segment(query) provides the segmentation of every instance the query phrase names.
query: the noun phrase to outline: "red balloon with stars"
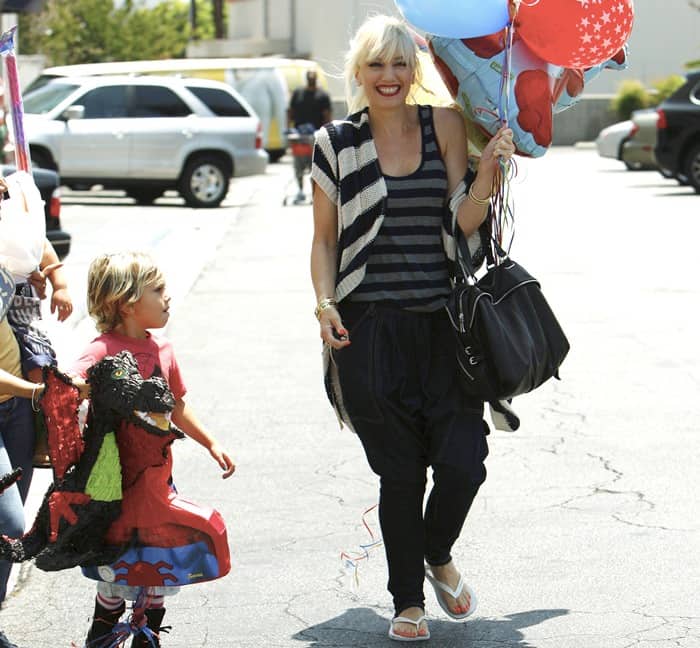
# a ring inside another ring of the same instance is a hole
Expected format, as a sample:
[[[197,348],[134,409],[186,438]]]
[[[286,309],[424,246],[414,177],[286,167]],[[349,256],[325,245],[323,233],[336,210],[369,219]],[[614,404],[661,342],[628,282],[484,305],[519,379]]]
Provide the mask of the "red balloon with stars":
[[[540,58],[552,64],[570,68],[588,68],[604,62],[614,56],[627,41],[632,31],[634,13],[632,0],[521,0],[514,22],[516,29],[523,40]]]

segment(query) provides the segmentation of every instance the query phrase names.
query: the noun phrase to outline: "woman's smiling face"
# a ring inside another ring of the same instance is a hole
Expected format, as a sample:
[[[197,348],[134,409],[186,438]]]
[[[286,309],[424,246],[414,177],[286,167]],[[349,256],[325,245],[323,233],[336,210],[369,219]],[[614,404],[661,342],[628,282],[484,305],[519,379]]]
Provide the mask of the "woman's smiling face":
[[[390,60],[369,59],[360,66],[356,76],[357,83],[362,86],[370,107],[374,106],[383,108],[397,106],[404,104],[414,81],[414,72],[402,56],[397,56]]]

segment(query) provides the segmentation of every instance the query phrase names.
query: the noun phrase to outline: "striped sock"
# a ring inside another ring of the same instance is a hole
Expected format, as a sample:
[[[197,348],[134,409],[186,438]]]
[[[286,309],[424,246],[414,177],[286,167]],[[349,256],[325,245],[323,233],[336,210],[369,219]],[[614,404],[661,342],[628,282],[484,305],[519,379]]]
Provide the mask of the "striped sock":
[[[148,609],[159,609],[164,607],[164,596],[160,595],[156,595],[158,596],[153,596],[149,598]]]
[[[120,597],[109,597],[104,595],[98,592],[96,596],[96,601],[99,605],[105,609],[110,611],[114,611],[120,608],[124,603],[124,599]]]

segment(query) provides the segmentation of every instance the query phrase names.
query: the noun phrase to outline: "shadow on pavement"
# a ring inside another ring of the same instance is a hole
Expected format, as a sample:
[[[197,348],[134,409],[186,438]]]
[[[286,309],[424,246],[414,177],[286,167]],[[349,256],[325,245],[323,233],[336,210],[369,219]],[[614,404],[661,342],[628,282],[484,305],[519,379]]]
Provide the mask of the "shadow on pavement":
[[[422,645],[444,648],[463,648],[466,644],[471,648],[502,648],[506,647],[535,648],[533,644],[527,643],[521,630],[569,613],[568,609],[550,609],[548,610],[534,610],[507,615],[501,618],[475,618],[465,623],[458,623],[437,619],[429,619],[431,641]],[[307,642],[313,648],[331,647],[338,648],[353,647],[396,646],[397,642],[389,640],[387,636],[388,628],[388,619],[367,608],[353,608],[334,618],[301,631],[293,636],[294,640]]]

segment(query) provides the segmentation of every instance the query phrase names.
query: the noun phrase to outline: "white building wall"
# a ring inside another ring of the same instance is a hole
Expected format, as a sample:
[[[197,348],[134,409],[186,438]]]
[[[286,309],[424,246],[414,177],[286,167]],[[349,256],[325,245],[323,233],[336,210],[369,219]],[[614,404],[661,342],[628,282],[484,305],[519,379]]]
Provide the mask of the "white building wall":
[[[365,18],[374,12],[400,15],[393,0],[239,0],[228,4],[231,23],[229,33],[232,39],[263,39],[265,34],[263,16],[266,3],[268,19],[267,37],[289,45],[288,50],[277,53],[286,55],[302,55],[315,59],[329,75],[329,83],[332,95],[338,99],[343,96],[342,70],[343,58],[350,37]],[[635,25],[629,42],[630,56],[630,68],[623,72],[605,71],[587,87],[588,94],[613,93],[622,80],[630,78],[639,79],[648,84],[657,79],[673,73],[683,73],[683,63],[700,58],[700,12],[691,8],[687,0],[635,0]]]
[[[307,0],[320,8],[315,13],[315,21],[312,39],[312,58],[318,62],[327,73],[331,95],[335,98],[342,98],[344,94],[344,85],[342,75],[344,56],[352,35],[368,15],[375,14],[400,15],[393,0],[345,0],[333,2],[325,2],[321,0]]]
[[[274,39],[289,39],[291,35],[292,23],[291,13],[293,5],[292,0],[276,0],[268,3],[267,14],[268,37]]]
[[[264,31],[263,19],[264,11],[264,6],[262,2],[252,2],[247,1],[228,4],[228,37],[230,40],[253,39],[259,39],[263,37]]]

